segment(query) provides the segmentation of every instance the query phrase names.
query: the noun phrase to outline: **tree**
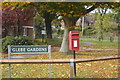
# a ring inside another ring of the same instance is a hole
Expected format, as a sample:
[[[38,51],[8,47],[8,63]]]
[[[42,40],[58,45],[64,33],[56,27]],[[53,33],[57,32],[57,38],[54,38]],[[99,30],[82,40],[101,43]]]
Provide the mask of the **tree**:
[[[69,53],[68,44],[68,33],[69,31],[75,29],[73,28],[74,29],[69,28],[69,27],[75,26],[76,22],[78,19],[78,18],[83,16],[95,9],[101,5],[101,6],[104,5],[105,5],[107,7],[109,6],[113,8],[115,6],[111,6],[111,4],[113,5],[116,4],[117,3],[109,3],[95,2],[88,3],[86,2],[71,2],[73,3],[69,2],[65,3],[67,2],[49,2],[51,3],[47,2],[39,2],[38,4],[34,3],[30,2],[32,3],[25,3],[28,5],[32,5],[36,6],[40,9],[42,10],[46,10],[52,14],[56,14],[57,13],[62,16],[65,23],[65,27],[66,25],[64,32],[63,40],[61,46],[60,52],[67,53]],[[118,2],[117,5],[117,7],[119,7]],[[107,5],[104,4],[109,4]]]
[[[54,18],[55,20],[55,14],[51,14],[50,10],[48,10],[49,8],[47,6],[47,2],[40,3],[42,2],[36,3],[37,2],[33,3],[29,3],[31,4],[27,3],[26,2],[26,6],[29,5],[35,8],[39,14],[39,16],[40,14],[42,18],[43,17],[45,21],[46,32],[47,34],[47,39],[52,39],[52,30],[51,23]],[[20,2],[20,4],[21,4],[21,3]]]
[[[73,27],[72,29],[68,27],[70,27],[75,26],[76,22],[79,18],[80,17],[88,13],[96,8],[101,4],[99,3],[74,3],[76,2],[70,3],[61,3],[57,2],[59,3],[50,3],[49,5],[51,9],[52,7],[51,11],[53,9],[54,12],[58,13],[60,13],[58,14],[62,16],[65,23],[65,27],[66,25],[64,32],[63,40],[61,45],[60,52],[65,53],[63,54],[68,54],[70,52],[68,46],[69,48],[68,41],[68,33],[69,31],[74,29]],[[85,5],[89,5],[87,6],[91,5],[89,6],[94,5],[88,9],[85,8]],[[58,7],[55,7],[56,6]]]
[[[112,18],[113,15],[109,14],[106,13],[111,10],[112,11],[117,9],[118,11],[120,8],[119,3],[115,2],[116,3],[104,3],[106,4],[101,3],[104,4],[99,6],[101,7],[97,8],[97,13],[98,11],[97,15],[98,13],[97,18],[97,19],[96,23],[97,21],[96,25],[99,26],[99,31],[98,29],[99,35],[99,39],[98,37],[99,41],[103,40],[103,32],[107,31],[108,32],[112,31],[112,30],[114,27],[114,25],[110,23],[113,19]],[[107,18],[106,19],[106,17],[107,17]],[[110,24],[107,24],[108,23]]]
[[[55,30],[54,28],[53,32],[57,33],[57,36],[59,39],[62,35],[61,25],[61,21],[56,21],[59,19],[55,19],[51,22],[53,23],[51,24],[55,26]]]
[[[19,8],[16,8],[13,10],[10,9],[10,7],[5,10],[3,10],[2,17],[2,24],[4,31],[5,29],[6,35],[10,35],[11,34],[11,35],[16,36],[22,35],[23,33],[23,31],[22,28],[23,30],[22,26],[26,25],[26,24],[29,20],[33,18],[32,16],[34,16],[33,12],[32,12],[28,9],[21,10],[23,9]],[[10,34],[12,33],[10,32],[14,32],[15,33]]]
[[[114,14],[114,19],[117,24],[118,22],[118,28],[120,31],[120,11],[117,11],[115,15]]]
[[[98,8],[97,11],[98,11],[99,19],[99,32],[98,30],[99,34],[99,41],[103,40],[103,22],[104,16],[106,13],[108,9],[109,8]]]
[[[34,22],[35,34],[35,39],[40,38],[42,38],[42,31],[44,28],[45,27],[44,20],[40,15],[38,15],[34,17]]]
[[[101,16],[99,14],[96,15],[96,20],[94,24],[94,26],[99,36],[100,35],[99,37],[101,36],[101,32],[102,32],[102,38],[108,38],[107,36],[109,36],[110,41],[112,42],[112,40],[113,40],[115,35],[113,35],[114,30],[117,28],[117,24],[114,22],[113,15],[114,15],[114,13],[106,13],[106,14],[104,14],[104,17],[102,18],[102,30],[101,30],[101,25],[100,24],[101,23]],[[105,35],[105,34],[107,34]],[[103,34],[104,34],[104,35]],[[104,37],[105,36],[105,37]],[[99,39],[100,39],[100,38]],[[100,40],[99,41],[100,41]]]
[[[47,39],[52,39],[52,30],[51,23],[55,16],[56,15],[50,14],[51,13],[46,11],[44,12],[43,13],[43,17],[45,20],[46,31],[47,35]]]

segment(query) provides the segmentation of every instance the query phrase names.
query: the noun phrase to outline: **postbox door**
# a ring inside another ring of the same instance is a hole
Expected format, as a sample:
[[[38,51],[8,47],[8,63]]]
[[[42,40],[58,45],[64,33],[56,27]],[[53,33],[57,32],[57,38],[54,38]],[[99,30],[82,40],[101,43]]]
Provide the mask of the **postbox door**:
[[[79,31],[70,31],[69,34],[69,49],[72,50],[79,50]]]

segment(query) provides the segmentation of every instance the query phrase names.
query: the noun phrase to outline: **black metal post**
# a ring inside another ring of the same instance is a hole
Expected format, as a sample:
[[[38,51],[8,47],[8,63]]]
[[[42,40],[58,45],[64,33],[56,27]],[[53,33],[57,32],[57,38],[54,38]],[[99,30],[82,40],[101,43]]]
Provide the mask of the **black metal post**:
[[[74,61],[74,77],[76,77],[76,63]],[[76,57],[75,50],[73,51],[74,55],[74,60]]]

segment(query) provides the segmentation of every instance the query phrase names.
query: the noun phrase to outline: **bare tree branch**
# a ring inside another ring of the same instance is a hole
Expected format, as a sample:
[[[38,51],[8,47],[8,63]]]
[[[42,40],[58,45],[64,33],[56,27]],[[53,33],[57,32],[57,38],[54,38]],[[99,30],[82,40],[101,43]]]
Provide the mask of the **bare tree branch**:
[[[88,13],[92,11],[98,7],[99,7],[102,2],[96,2],[95,5],[94,5],[85,11],[84,11],[82,15],[86,15]]]

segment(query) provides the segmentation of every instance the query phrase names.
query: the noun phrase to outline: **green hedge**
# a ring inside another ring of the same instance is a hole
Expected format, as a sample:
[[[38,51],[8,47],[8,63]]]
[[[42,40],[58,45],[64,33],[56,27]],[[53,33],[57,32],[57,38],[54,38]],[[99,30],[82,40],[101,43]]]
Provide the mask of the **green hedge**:
[[[14,37],[10,36],[8,36],[2,39],[2,52],[7,52],[7,46],[10,45],[33,45],[34,43],[34,41],[28,37],[19,36],[18,38],[18,36]]]

